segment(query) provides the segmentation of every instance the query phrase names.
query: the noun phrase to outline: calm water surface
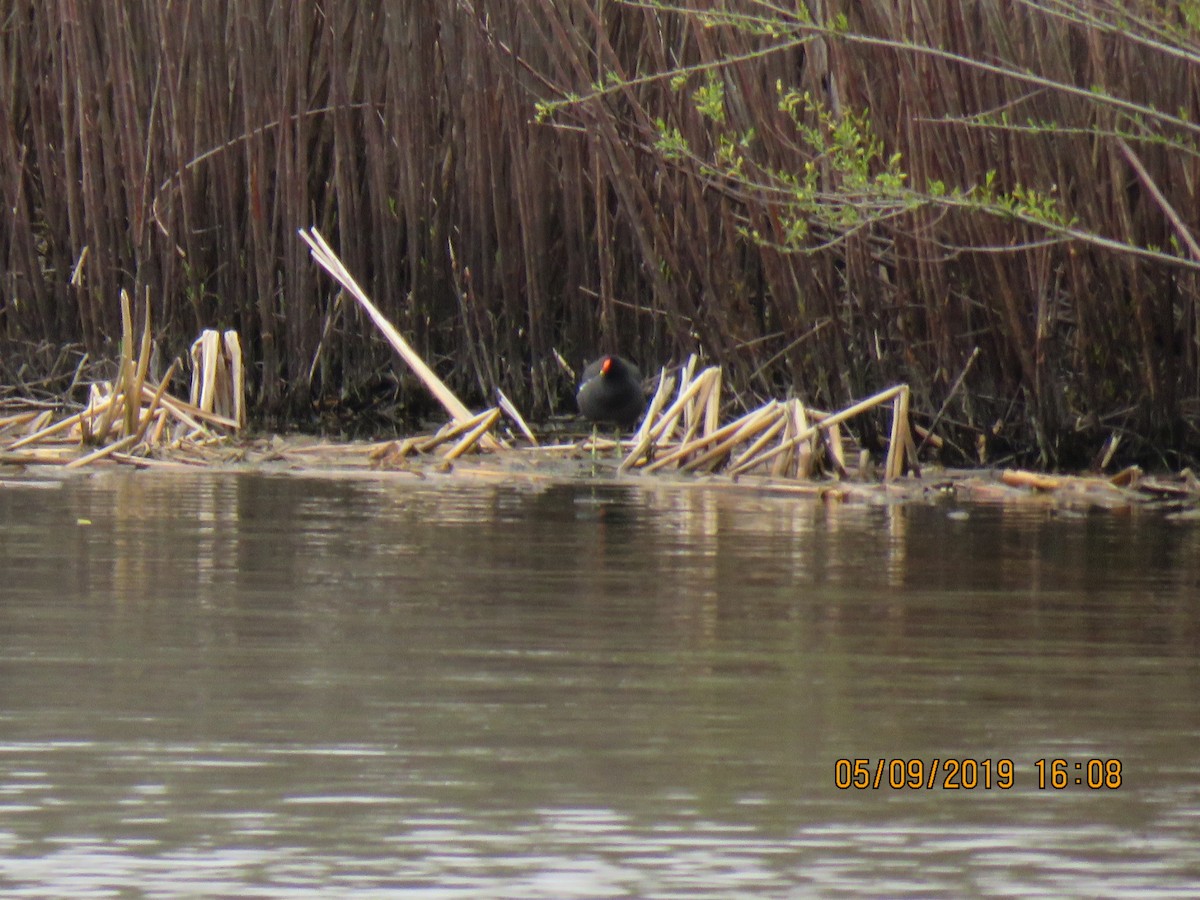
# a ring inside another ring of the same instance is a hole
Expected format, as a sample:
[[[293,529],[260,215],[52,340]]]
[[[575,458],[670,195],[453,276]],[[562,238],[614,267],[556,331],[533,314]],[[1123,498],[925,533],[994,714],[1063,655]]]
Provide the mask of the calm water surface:
[[[0,486],[0,892],[6,897],[417,897],[1194,896],[1200,893],[1200,526],[1149,515],[1058,515],[1038,509],[850,506],[631,482],[564,485],[139,473],[83,477],[54,488]],[[975,789],[891,787],[885,764],[880,788],[838,789],[838,759],[885,761],[975,760]],[[1067,787],[1039,789],[1037,760],[1067,759]],[[1088,760],[1119,761],[1119,786],[1088,788]],[[999,760],[1012,760],[1012,787],[1000,788]]]

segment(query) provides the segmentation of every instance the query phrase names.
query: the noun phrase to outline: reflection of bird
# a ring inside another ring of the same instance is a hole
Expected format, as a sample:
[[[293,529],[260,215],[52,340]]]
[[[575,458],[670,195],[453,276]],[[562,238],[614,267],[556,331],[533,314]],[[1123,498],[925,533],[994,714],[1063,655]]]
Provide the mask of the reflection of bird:
[[[612,424],[625,429],[632,428],[641,416],[646,406],[646,399],[643,390],[641,373],[634,364],[618,356],[605,356],[589,364],[585,369],[577,396],[578,408],[586,418],[597,424]]]

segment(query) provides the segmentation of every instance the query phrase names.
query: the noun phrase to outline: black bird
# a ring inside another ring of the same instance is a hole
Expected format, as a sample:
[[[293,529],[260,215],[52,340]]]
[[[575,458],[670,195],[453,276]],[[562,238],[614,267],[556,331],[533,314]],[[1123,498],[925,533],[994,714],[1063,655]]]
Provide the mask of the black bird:
[[[585,368],[577,396],[577,403],[582,414],[593,423],[615,425],[624,429],[631,429],[638,421],[645,409],[646,399],[643,390],[641,373],[634,364],[618,356],[605,356],[594,361]]]

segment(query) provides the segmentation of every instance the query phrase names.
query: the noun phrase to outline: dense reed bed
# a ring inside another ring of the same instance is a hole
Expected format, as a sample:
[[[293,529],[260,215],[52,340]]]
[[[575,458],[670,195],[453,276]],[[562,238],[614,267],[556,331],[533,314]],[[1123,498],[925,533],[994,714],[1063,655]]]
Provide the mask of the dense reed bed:
[[[381,0],[377,3],[188,0],[82,4],[74,0],[12,0],[0,29],[0,334],[4,369],[34,383],[43,364],[69,389],[82,357],[50,349],[80,344],[93,360],[120,358],[120,291],[151,300],[163,358],[181,355],[205,327],[240,332],[255,409],[267,422],[310,422],[322,409],[380,430],[363,409],[422,414],[427,398],[363,317],[312,264],[296,230],[316,226],[411,345],[467,402],[489,402],[499,386],[532,418],[572,408],[570,366],[617,347],[650,370],[697,352],[724,371],[727,403],[744,411],[788,394],[830,410],[899,382],[910,384],[913,423],[942,435],[950,459],[1076,465],[1125,459],[1178,466],[1200,454],[1199,246],[1200,18],[1193,3],[1027,0],[897,4],[883,0],[813,0],[803,15],[757,0],[711,4],[553,0]],[[866,448],[885,444],[890,420],[882,414],[857,426]]]

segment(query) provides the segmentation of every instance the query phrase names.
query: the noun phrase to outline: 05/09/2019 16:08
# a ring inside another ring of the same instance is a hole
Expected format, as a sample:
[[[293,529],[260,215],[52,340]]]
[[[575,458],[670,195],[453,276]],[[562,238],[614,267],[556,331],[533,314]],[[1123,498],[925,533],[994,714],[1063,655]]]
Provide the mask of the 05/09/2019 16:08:
[[[1011,789],[1018,784],[1018,770],[1012,759],[934,758],[856,759],[842,758],[835,761],[835,787],[841,790],[855,789],[970,790]],[[1118,759],[1091,758],[1077,761],[1061,758],[1041,758],[1032,763],[1029,774],[1035,778],[1038,789],[1061,790],[1073,786],[1096,790],[1114,790],[1123,786],[1122,762]]]

